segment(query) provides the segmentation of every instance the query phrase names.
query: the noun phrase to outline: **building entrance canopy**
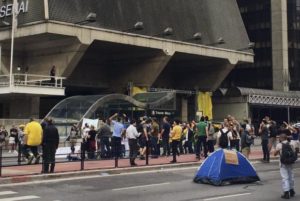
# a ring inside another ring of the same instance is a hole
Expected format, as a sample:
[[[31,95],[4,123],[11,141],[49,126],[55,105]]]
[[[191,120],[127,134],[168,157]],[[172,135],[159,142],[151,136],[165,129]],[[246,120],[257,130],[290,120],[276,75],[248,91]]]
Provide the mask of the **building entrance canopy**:
[[[152,110],[175,110],[175,99],[176,95],[175,92],[152,92],[150,93],[144,93],[138,94],[133,97],[121,94],[95,95],[77,96],[73,96],[65,99],[58,103],[46,116],[54,119],[57,124],[80,124],[84,118],[89,118],[94,119],[99,117],[97,116],[101,113],[103,117],[108,117],[110,111],[130,111],[137,110],[141,111]]]

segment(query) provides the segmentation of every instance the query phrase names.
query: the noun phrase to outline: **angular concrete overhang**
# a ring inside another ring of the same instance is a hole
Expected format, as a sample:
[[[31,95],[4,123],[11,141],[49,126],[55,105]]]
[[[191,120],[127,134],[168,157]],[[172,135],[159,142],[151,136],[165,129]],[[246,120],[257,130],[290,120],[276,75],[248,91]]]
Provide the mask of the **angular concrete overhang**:
[[[196,88],[202,90],[213,91],[218,88],[220,84],[237,63],[249,62],[253,62],[253,53],[245,51],[238,51],[206,45],[186,42],[175,40],[112,30],[49,20],[50,21],[33,23],[24,25],[18,28],[15,34],[15,43],[16,51],[21,51],[30,54],[34,50],[39,54],[52,54],[46,49],[50,47],[56,51],[57,61],[64,61],[59,66],[66,66],[59,75],[69,78],[78,64],[87,52],[88,48],[97,41],[98,45],[102,43],[108,44],[108,50],[110,43],[119,46],[135,48],[135,52],[143,51],[148,52],[148,57],[143,64],[132,65],[132,60],[129,55],[126,59],[130,62],[117,65],[116,69],[124,70],[126,66],[127,72],[120,77],[116,77],[115,86],[125,86],[129,82],[151,86],[157,84],[162,87],[178,88],[178,84],[182,86],[179,82],[172,85],[172,81],[166,84],[160,80],[171,80],[177,76],[170,76],[169,73],[181,75],[183,70],[191,68],[190,75],[196,75],[189,83],[185,82],[186,88]],[[11,38],[11,31],[7,29],[1,30],[0,39],[5,45],[8,50],[9,42]],[[150,71],[153,75],[147,82],[142,83],[140,78],[148,76]],[[130,52],[123,51],[119,54],[109,56],[112,57],[124,57],[125,54],[130,55]],[[42,73],[48,73],[48,68],[41,68]],[[136,74],[135,69],[143,69],[139,74]],[[62,51],[67,48],[68,55]],[[114,87],[111,83],[107,82],[110,87]],[[51,61],[54,59],[49,57],[47,61]],[[164,74],[168,74],[169,78],[165,78]],[[45,51],[40,53],[39,49]],[[99,51],[106,51],[103,48]],[[117,93],[121,90],[115,90]],[[61,48],[62,54],[59,53]],[[200,73],[205,71],[206,74]],[[36,61],[37,64],[41,61]]]
[[[253,54],[245,51],[237,51],[192,43],[191,43],[166,39],[167,38],[161,38],[142,35],[130,33],[98,28],[91,27],[67,23],[55,21],[49,21],[45,23],[44,22],[28,24],[18,28],[17,32],[15,34],[15,38],[22,42],[22,38],[26,39],[43,34],[51,34],[78,38],[81,43],[89,46],[93,41],[97,40],[136,46],[157,49],[163,50],[166,55],[174,55],[175,52],[179,52],[183,53],[216,58],[228,60],[229,63],[234,65],[240,62],[253,62]],[[0,41],[10,40],[11,36],[11,30],[1,30]]]
[[[14,85],[10,87],[9,86],[5,87],[0,87],[0,94],[26,94],[44,96],[64,96],[65,94],[65,88],[58,88],[48,87],[30,86],[22,86]]]

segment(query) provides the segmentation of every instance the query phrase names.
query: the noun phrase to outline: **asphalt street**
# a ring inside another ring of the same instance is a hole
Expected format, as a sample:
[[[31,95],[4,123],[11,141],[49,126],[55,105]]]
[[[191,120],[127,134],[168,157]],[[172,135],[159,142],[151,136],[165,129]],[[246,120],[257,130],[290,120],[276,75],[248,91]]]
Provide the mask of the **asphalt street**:
[[[217,187],[209,185],[199,184],[191,182],[198,167],[193,167],[177,169],[162,169],[159,171],[152,171],[133,173],[124,173],[117,175],[110,175],[106,174],[84,177],[40,181],[24,184],[16,184],[0,185],[0,201],[28,200],[59,201],[154,201],[208,201],[212,200],[233,201],[251,201],[255,200],[264,201],[269,201],[281,200],[280,196],[281,192],[281,181],[279,173],[279,166],[277,161],[273,161],[269,164],[259,163],[254,164],[254,165],[262,181],[254,184],[232,185]],[[300,200],[300,186],[299,181],[300,171],[300,163],[298,162],[295,166],[296,193],[299,192],[292,200]]]

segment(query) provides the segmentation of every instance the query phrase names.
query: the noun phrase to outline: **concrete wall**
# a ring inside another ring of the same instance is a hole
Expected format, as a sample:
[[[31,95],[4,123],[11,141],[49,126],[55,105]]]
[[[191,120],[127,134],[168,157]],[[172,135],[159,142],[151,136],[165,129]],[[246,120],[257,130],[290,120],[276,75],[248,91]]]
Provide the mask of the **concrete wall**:
[[[223,121],[226,116],[230,114],[231,115],[235,117],[235,118],[239,120],[243,120],[245,118],[249,118],[248,105],[247,103],[214,103],[213,106],[213,119],[216,121]]]

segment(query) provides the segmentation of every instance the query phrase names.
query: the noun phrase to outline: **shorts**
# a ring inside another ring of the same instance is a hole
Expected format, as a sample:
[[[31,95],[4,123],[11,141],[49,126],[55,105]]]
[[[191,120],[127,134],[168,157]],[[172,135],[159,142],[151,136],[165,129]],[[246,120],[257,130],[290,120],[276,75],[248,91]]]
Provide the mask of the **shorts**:
[[[139,141],[138,141],[140,148],[142,148],[146,147],[146,138],[144,137],[139,138]]]
[[[9,137],[9,144],[15,144],[15,137]]]
[[[275,137],[270,137],[269,140],[269,146],[273,147],[275,150],[277,143],[277,138]]]

